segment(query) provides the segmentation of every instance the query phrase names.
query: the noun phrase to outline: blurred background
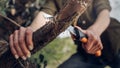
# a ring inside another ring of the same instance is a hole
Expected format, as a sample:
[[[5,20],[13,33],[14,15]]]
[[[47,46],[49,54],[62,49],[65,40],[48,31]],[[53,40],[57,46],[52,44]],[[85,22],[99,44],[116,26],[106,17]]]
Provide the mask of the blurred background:
[[[44,68],[42,67],[51,68],[55,68],[70,57],[74,52],[75,54],[76,47],[70,37],[68,30],[66,30],[66,31],[62,33],[53,41],[41,50],[36,53],[37,54],[32,55],[32,56],[29,60],[33,63],[35,63],[38,67],[39,68]],[[42,6],[45,2],[45,0],[26,0],[22,1],[16,0],[16,3],[18,4],[14,4],[15,2],[15,0],[0,0],[0,13],[3,13],[1,14],[6,15],[17,22],[20,22],[21,25],[25,25],[25,26],[30,24],[30,23],[34,18],[39,11],[41,4]],[[120,0],[110,0],[110,3],[112,7],[112,10],[110,15],[115,18],[120,21],[120,7],[119,9],[120,5]],[[24,2],[28,3],[25,6],[21,6],[23,5],[19,3],[26,3]],[[23,22],[27,22],[27,24],[23,24]],[[14,10],[15,8],[19,10],[16,11]],[[19,8],[16,8],[16,6],[19,6]],[[27,8],[24,8],[25,7]],[[20,14],[17,14],[18,13]]]
[[[120,7],[119,9],[120,5],[120,0],[110,0],[111,6],[112,6],[111,17],[113,17],[119,20],[120,22]]]

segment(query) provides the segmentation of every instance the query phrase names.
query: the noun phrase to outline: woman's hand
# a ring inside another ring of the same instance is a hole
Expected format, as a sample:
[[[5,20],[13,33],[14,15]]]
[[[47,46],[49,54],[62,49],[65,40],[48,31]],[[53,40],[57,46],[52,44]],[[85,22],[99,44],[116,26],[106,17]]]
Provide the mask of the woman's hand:
[[[11,34],[9,38],[10,48],[12,53],[15,57],[17,60],[19,57],[22,58],[24,60],[25,60],[31,56],[30,50],[32,50],[34,46],[33,45],[32,37],[33,31],[30,27],[25,27],[27,28],[23,27],[19,27],[21,28],[19,30],[15,30],[13,34]]]
[[[90,54],[94,54],[98,51],[103,49],[103,47],[100,37],[97,33],[94,33],[96,32],[90,29],[84,30],[83,31],[80,27],[76,26],[76,28],[77,28],[83,32],[83,33],[87,35],[88,39],[88,41],[87,42],[82,44],[82,46],[86,52]]]

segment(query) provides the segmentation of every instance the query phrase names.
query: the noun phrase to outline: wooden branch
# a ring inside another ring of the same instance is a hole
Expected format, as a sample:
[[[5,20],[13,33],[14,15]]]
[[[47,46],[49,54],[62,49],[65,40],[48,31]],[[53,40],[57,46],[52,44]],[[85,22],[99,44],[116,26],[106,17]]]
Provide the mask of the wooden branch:
[[[69,3],[68,1],[63,9],[61,9],[61,10],[53,20],[54,21],[50,21],[44,26],[40,29],[34,33],[33,38],[34,43],[35,47],[33,51],[31,52],[34,53],[36,52],[45,46],[50,42],[55,39],[58,35],[69,27],[73,22],[77,22],[77,21],[79,17],[87,8],[90,3],[90,0],[83,0],[85,1],[81,0],[69,0]],[[37,37],[37,41],[36,39]]]
[[[53,40],[62,32],[69,26],[72,24],[70,23],[76,22],[80,15],[85,11],[88,6],[88,4],[92,1],[90,0],[68,0],[68,1],[62,9],[58,13],[53,19],[54,20],[50,21],[45,25],[41,28],[35,32],[33,34],[34,50],[33,48],[32,54],[43,48],[45,46],[50,42]],[[3,52],[0,52],[1,53],[0,55],[0,68],[2,67],[1,66],[5,66],[1,68],[6,68],[9,66],[9,68],[13,68],[12,65],[13,67],[16,62],[16,66],[20,66],[18,67],[14,67],[17,68],[23,68],[23,66],[27,66],[27,61],[19,60],[21,59],[15,60],[10,51],[9,48],[8,44],[4,45],[5,46],[1,45],[0,46],[0,50],[6,46],[7,48],[5,49],[8,49]],[[11,22],[12,26],[17,27],[15,28],[10,27],[13,29],[19,28],[20,27]],[[23,64],[22,66],[20,63],[20,62]],[[9,20],[5,18],[7,20],[10,22]],[[11,32],[13,31],[15,30],[11,30]],[[8,23],[7,21],[6,23]]]

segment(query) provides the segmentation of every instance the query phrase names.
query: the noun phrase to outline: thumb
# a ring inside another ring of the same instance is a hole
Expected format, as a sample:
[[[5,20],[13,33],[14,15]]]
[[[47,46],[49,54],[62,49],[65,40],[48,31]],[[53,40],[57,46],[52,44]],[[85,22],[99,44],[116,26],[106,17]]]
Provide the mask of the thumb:
[[[80,39],[79,39],[82,43],[86,43],[88,41],[86,37],[86,30],[81,29],[79,26],[75,26],[75,28],[79,30],[80,33],[79,37],[80,35]]]
[[[80,27],[78,26],[73,26],[85,34],[87,34],[87,32]]]

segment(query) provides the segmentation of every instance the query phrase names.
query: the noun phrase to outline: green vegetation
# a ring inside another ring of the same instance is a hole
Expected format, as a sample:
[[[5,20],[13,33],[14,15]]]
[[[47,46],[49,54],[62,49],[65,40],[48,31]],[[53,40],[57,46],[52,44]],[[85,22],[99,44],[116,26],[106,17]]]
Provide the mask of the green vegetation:
[[[48,65],[47,63],[47,68],[55,68],[60,64],[70,57],[72,53],[73,54],[75,52],[75,48],[76,48],[72,40],[70,39],[72,38],[61,38],[63,39],[58,38],[56,39],[49,44],[49,45],[45,47],[41,50],[32,56],[31,60],[35,59],[36,58],[37,59],[37,63],[39,63],[40,65],[39,56],[40,54],[44,55],[45,59],[46,61],[47,59]]]
[[[8,0],[0,0],[0,13],[5,14],[5,12],[4,12],[6,8],[5,8],[7,1]]]

